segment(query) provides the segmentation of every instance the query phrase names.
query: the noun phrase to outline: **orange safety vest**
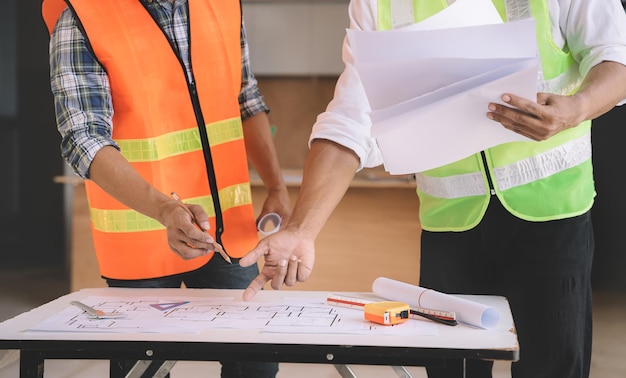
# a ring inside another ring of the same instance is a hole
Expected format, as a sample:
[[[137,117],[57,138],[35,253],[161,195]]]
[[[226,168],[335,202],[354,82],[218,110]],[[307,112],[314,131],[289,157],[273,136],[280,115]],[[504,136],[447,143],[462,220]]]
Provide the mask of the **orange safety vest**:
[[[195,79],[194,83],[187,83],[184,67],[164,35],[140,1],[118,0],[97,1],[87,0],[67,0],[70,7],[84,29],[89,45],[108,74],[114,107],[113,138],[120,147],[122,153],[138,172],[157,189],[167,194],[174,191],[186,202],[202,205],[210,216],[211,231],[232,257],[241,257],[254,247],[258,240],[255,224],[248,170],[238,99],[241,85],[241,50],[240,43],[241,11],[239,1],[209,0],[189,0],[190,54]],[[160,277],[191,271],[204,265],[214,254],[185,261],[169,249],[166,230],[160,223],[127,207],[106,193],[94,183],[87,179],[86,184],[94,243],[101,273],[104,277],[118,279],[140,279]],[[66,4],[61,0],[43,0],[42,13],[50,33]],[[219,191],[219,200],[213,197]]]

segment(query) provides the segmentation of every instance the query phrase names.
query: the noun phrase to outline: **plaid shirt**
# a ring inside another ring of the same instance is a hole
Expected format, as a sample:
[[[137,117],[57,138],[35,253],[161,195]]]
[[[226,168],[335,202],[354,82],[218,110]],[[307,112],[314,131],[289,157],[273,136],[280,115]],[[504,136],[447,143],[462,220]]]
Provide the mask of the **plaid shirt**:
[[[96,153],[103,147],[109,145],[119,148],[112,138],[112,121],[113,109],[109,82],[106,72],[91,53],[71,11],[66,9],[59,18],[50,42],[51,89],[54,96],[57,126],[62,137],[61,148],[62,156],[80,177],[89,178],[89,167]],[[189,61],[189,41],[187,32],[188,14],[187,0],[175,0],[173,4],[168,0],[143,1],[148,9],[176,48],[186,68],[187,76],[191,78],[191,71]],[[250,70],[249,53],[244,27],[242,22],[241,35],[242,69],[242,89],[238,99],[243,120],[257,113],[269,111],[259,92],[256,79]]]

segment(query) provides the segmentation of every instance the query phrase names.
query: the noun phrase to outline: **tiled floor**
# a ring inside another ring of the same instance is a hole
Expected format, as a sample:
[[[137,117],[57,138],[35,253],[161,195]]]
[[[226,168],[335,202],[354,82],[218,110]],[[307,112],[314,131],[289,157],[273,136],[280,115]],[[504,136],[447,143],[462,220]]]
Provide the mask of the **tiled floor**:
[[[595,294],[594,310],[595,314],[594,320],[595,334],[591,378],[622,378],[626,376],[626,294],[600,292]],[[10,318],[68,292],[68,284],[62,269],[36,269],[8,271],[0,268],[0,321]],[[102,361],[48,361],[46,365],[45,378],[108,378],[108,365]],[[331,365],[295,364],[281,364],[278,378],[296,377],[301,378],[335,378],[340,376]],[[172,378],[219,377],[219,364],[209,362],[179,362],[172,370]],[[0,378],[18,378],[19,354],[14,351],[0,351]],[[351,366],[355,373],[359,378],[397,377],[391,368],[378,366]],[[494,378],[510,377],[507,363],[498,363],[494,369]],[[407,368],[414,378],[425,378],[424,368]]]

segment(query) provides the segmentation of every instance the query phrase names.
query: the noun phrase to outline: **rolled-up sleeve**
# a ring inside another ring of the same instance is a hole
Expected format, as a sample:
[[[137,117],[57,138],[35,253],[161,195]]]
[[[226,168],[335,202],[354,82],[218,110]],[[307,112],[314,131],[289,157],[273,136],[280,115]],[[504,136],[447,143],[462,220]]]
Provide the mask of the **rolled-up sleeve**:
[[[353,151],[360,159],[359,170],[366,167],[374,167],[382,164],[382,157],[375,140],[371,135],[371,121],[369,117],[370,107],[364,88],[354,65],[354,60],[348,40],[345,37],[342,49],[342,57],[345,67],[337,82],[333,99],[329,104],[324,112],[318,116],[311,133],[309,144],[316,139],[326,139],[341,145]],[[377,30],[374,16],[376,13],[375,2],[351,2],[349,6],[350,28],[357,30]]]
[[[94,156],[102,147],[110,145],[120,149],[112,139],[112,120],[113,110],[108,79],[106,73],[90,52],[71,12],[66,9],[59,18],[50,42],[50,70],[51,88],[54,98],[57,128],[61,136],[61,153],[64,159],[81,178],[89,178],[89,169]]]
[[[240,107],[240,113],[243,120],[261,112],[269,113],[269,109],[264,101],[264,99],[258,87],[258,82],[251,70],[250,62],[249,49],[244,25],[242,21],[241,34],[241,45],[242,67],[242,87],[238,99]]]
[[[573,57],[579,64],[581,77],[585,77],[594,66],[605,61],[611,61],[626,65],[626,16],[620,1],[559,0],[560,8],[558,12],[560,31],[564,36],[567,47],[572,53]]]

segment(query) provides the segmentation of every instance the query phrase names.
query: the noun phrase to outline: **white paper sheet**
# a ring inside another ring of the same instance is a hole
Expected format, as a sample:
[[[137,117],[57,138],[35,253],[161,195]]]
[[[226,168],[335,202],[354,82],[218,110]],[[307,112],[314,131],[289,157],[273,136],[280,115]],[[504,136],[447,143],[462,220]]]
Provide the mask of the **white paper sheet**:
[[[92,296],[82,300],[85,304],[107,312],[113,311],[125,314],[125,318],[109,319],[91,319],[80,309],[74,306],[70,306],[33,327],[28,331],[111,333],[156,333],[195,334],[207,329],[243,329],[252,331],[276,333],[362,334],[385,335],[410,335],[433,336],[437,335],[437,329],[427,321],[413,320],[393,326],[378,325],[364,319],[363,311],[332,306],[323,300],[288,298],[280,302],[270,303],[241,302],[222,297],[201,299],[195,298],[165,298],[147,297],[125,298]]]
[[[428,24],[394,31],[371,32],[348,30],[348,38],[353,51],[356,67],[366,92],[371,109],[372,133],[381,150],[385,168],[390,174],[408,174],[423,171],[456,161],[479,151],[502,143],[530,140],[486,118],[488,102],[499,102],[503,93],[510,92],[532,100],[536,99],[536,86],[539,68],[535,35],[535,23],[533,19],[502,23],[496,11],[495,16],[501,22],[496,24],[493,15],[480,21],[488,24],[449,28],[458,21],[460,7],[450,7],[436,15],[438,20],[427,19]],[[482,6],[494,8],[490,1]],[[431,24],[437,25],[436,30],[429,29]],[[474,3],[472,9],[482,9]],[[468,1],[463,1],[459,5],[466,6]]]
[[[418,23],[405,27],[404,30],[433,30],[445,28],[449,28],[502,23],[502,20],[492,2],[492,0],[456,0],[446,8],[440,12]]]
[[[430,96],[413,99],[411,103],[397,105],[400,110],[390,109],[372,113],[372,120],[377,120],[372,129],[372,134],[376,139],[382,153],[386,170],[391,174],[407,174],[424,171],[462,159],[484,149],[509,142],[530,140],[525,137],[506,129],[501,125],[486,118],[487,101],[500,102],[499,97],[505,88],[512,88],[536,79],[537,67],[533,60],[521,62],[512,67],[520,70],[492,81],[487,85],[472,86],[473,82],[468,82],[469,89],[463,88],[465,83],[461,83],[441,89],[444,95],[450,95],[442,100],[437,99],[438,92],[432,92]],[[402,111],[402,106],[411,110]],[[518,89],[517,94],[524,96]],[[478,77],[467,81],[475,81]],[[392,113],[389,117],[385,112]]]
[[[496,327],[500,321],[500,312],[495,308],[491,307],[462,298],[402,282],[383,277],[379,277],[374,282],[372,288],[373,293],[382,298],[390,300],[403,302],[411,306],[422,307],[440,310],[451,311],[456,313],[458,321],[478,327],[488,329]]]
[[[526,19],[502,24],[480,25],[457,28],[426,31],[363,31],[350,29],[346,30],[354,58],[357,63],[365,63],[396,62],[415,59],[436,58],[490,59],[499,58],[525,58],[536,55],[535,24],[534,19]]]

